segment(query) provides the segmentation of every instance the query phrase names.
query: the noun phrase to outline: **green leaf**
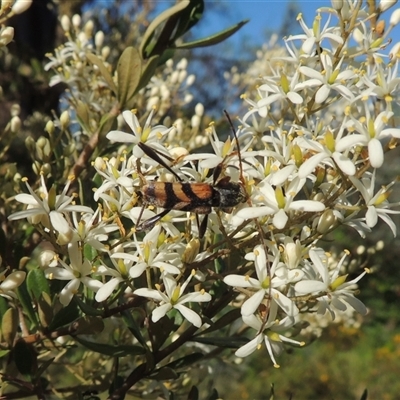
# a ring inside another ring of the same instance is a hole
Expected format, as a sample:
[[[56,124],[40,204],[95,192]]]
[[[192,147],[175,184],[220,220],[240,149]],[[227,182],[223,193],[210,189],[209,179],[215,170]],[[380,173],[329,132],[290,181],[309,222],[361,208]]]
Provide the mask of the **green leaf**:
[[[146,63],[139,82],[138,89],[139,90],[146,86],[147,84],[150,80],[153,75],[154,77],[154,73],[156,69],[159,65],[160,60],[160,56],[159,55],[155,55],[148,59]]]
[[[212,337],[196,337],[191,339],[191,341],[193,341],[201,343],[215,346],[225,348],[231,348],[236,349],[248,342],[248,339],[239,337],[237,338]]]
[[[127,327],[132,334],[139,342],[144,348],[147,348],[146,340],[143,336],[141,332],[140,327],[137,322],[133,319],[131,312],[125,311],[124,310],[121,314],[124,322]]]
[[[210,333],[214,331],[219,330],[230,324],[237,319],[241,317],[241,313],[240,309],[234,309],[229,311],[225,314],[218,320],[205,330],[201,332],[201,335],[208,333]]]
[[[47,328],[50,324],[53,318],[54,313],[53,310],[52,302],[50,297],[47,293],[43,292],[42,293],[38,300],[38,313],[40,322],[42,326]]]
[[[29,345],[22,339],[17,341],[13,350],[13,356],[16,366],[18,370],[21,374],[26,375],[32,376],[36,369],[37,361],[36,354],[31,345]]]
[[[46,370],[53,362],[55,358],[56,357],[53,357],[49,359],[42,362],[37,371],[34,378],[36,378],[33,380],[37,380]]]
[[[117,116],[115,113],[111,112],[104,115],[103,116],[100,121],[99,128],[99,141],[102,141],[105,137],[108,132],[113,129],[114,126],[116,126],[117,120]]]
[[[18,311],[14,308],[9,308],[2,317],[1,324],[1,328],[2,336],[5,342],[7,342],[10,347],[14,341],[17,332],[19,319],[18,318]]]
[[[150,43],[154,36],[157,29],[166,21],[170,18],[182,12],[185,8],[189,6],[191,0],[185,0],[178,2],[173,6],[163,12],[154,19],[147,29],[143,37],[139,50],[140,55],[146,60],[151,54],[152,50],[155,46],[155,42]]]
[[[90,114],[88,104],[85,103],[80,100],[78,100],[75,105],[76,115],[78,121],[81,126],[88,134],[91,132],[90,125]]]
[[[79,316],[79,310],[75,302],[71,301],[69,305],[60,309],[55,315],[50,325],[49,326],[49,330],[52,331],[69,324],[76,320]]]
[[[190,390],[188,395],[187,400],[199,400],[199,391],[197,387],[196,386],[192,386]]]
[[[172,369],[167,367],[163,367],[153,372],[155,373],[150,374],[149,378],[159,381],[165,380],[169,380],[173,379],[174,380],[178,378],[178,374]]]
[[[92,261],[97,257],[98,253],[96,249],[92,246],[88,244],[85,244],[84,247],[84,257],[89,260]]]
[[[180,49],[189,49],[201,47],[205,47],[217,44],[225,40],[238,31],[241,27],[245,25],[249,20],[244,20],[233,26],[225,30],[211,36],[191,42],[179,44],[173,48]]]
[[[368,390],[366,389],[365,388],[364,392],[363,392],[361,397],[360,400],[367,400],[368,396]]]
[[[76,296],[74,299],[74,300],[82,311],[83,311],[84,314],[91,316],[100,316],[104,313],[102,311],[85,302],[83,302],[80,298]]]
[[[204,10],[204,0],[191,0],[190,5],[183,10],[182,11],[179,16],[179,21],[175,30],[175,33],[172,39],[174,41],[183,35],[199,22],[202,17]]]
[[[0,320],[2,317],[9,308],[8,304],[4,297],[0,296]]]
[[[114,93],[115,94],[117,94],[117,88],[115,84],[109,71],[102,60],[94,54],[92,53],[86,53],[86,57],[93,65],[97,66],[99,70],[109,87]]]
[[[86,316],[79,318],[74,325],[75,326],[76,326],[75,335],[81,335],[83,334],[88,335],[92,335],[101,333],[104,329],[104,323],[102,318],[100,317],[89,316]]]
[[[0,349],[0,359],[6,356],[10,353],[11,350],[7,349],[6,350],[2,349]]]
[[[36,314],[33,308],[31,296],[28,293],[26,280],[18,287],[17,291],[18,297],[21,304],[33,327],[37,327],[38,323],[38,319]]]
[[[220,397],[216,389],[214,387],[210,396],[209,396],[207,400],[219,400],[220,398]]]
[[[75,340],[88,349],[92,351],[113,357],[123,357],[127,356],[144,355],[146,350],[143,347],[131,345],[114,345],[98,343],[87,341],[79,337],[75,337]]]
[[[118,74],[118,98],[121,109],[128,109],[133,106],[132,101],[135,94],[136,93],[141,76],[142,64],[139,52],[133,47],[127,47],[123,52],[118,62],[117,70]]]
[[[176,369],[183,369],[204,358],[204,354],[202,353],[196,352],[198,353],[193,353],[173,361],[173,362],[169,363],[165,366],[175,370]]]
[[[37,300],[41,297],[43,292],[50,296],[50,289],[48,280],[45,276],[43,270],[39,269],[34,269],[30,271],[29,270],[26,280],[28,291],[33,299]]]

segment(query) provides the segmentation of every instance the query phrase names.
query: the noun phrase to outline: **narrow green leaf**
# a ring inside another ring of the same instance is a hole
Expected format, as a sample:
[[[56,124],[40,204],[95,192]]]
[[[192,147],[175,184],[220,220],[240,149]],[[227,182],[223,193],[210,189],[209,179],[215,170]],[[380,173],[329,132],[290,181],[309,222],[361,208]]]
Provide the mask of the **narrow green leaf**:
[[[207,400],[219,400],[220,398],[220,397],[216,389],[214,388],[213,388],[211,393]]]
[[[53,318],[54,313],[53,310],[52,302],[50,297],[47,293],[43,292],[42,293],[38,300],[38,313],[40,322],[43,327],[48,327],[50,324]]]
[[[165,366],[175,370],[176,369],[183,369],[204,358],[204,354],[199,352],[195,353],[193,353],[173,361],[173,362],[169,363]]]
[[[52,331],[64,326],[65,326],[75,321],[79,316],[79,310],[75,302],[71,300],[71,302],[68,306],[64,307],[57,312],[54,317],[50,325],[49,326],[49,330]]]
[[[139,342],[143,347],[147,348],[146,339],[144,338],[142,334],[139,326],[133,318],[132,314],[131,313],[127,311],[123,311],[121,314],[124,322],[127,327],[132,334]]]
[[[178,2],[173,6],[163,12],[154,19],[147,29],[143,37],[139,50],[140,55],[145,59],[151,54],[148,49],[149,44],[153,38],[156,31],[163,23],[171,17],[179,13],[186,8],[190,4],[190,0],[184,0],[179,2]]]
[[[7,342],[10,347],[14,341],[17,332],[18,326],[18,311],[14,308],[9,308],[2,317],[1,324],[1,328],[2,336],[5,342]]]
[[[118,74],[118,98],[121,109],[128,109],[132,107],[132,101],[138,87],[141,75],[142,65],[140,54],[134,47],[127,47],[123,52],[119,59],[117,68]]]
[[[31,296],[29,295],[27,287],[26,280],[18,287],[17,291],[18,297],[18,298],[21,304],[33,327],[36,327],[38,324],[38,318],[36,313],[33,308]]]
[[[102,311],[92,306],[92,305],[82,301],[79,297],[75,297],[74,300],[85,315],[92,316],[100,316],[104,313]]]
[[[225,40],[238,31],[241,27],[245,25],[249,20],[244,20],[233,26],[225,30],[211,36],[191,42],[180,44],[175,47],[177,49],[190,49],[194,48],[205,47],[217,44]]]
[[[102,60],[94,54],[92,53],[86,53],[86,58],[93,64],[98,67],[98,68],[109,87],[114,93],[115,94],[117,94],[117,88],[115,84],[109,71]]]
[[[361,397],[360,400],[367,400],[368,396],[368,391],[366,388],[363,392]]]
[[[201,332],[202,335],[208,333],[210,333],[214,331],[219,330],[230,324],[237,319],[241,317],[241,310],[239,309],[235,309],[231,310],[225,314],[218,320],[205,330]]]
[[[6,356],[10,353],[11,350],[7,349],[8,350],[0,349],[0,359]]]
[[[26,280],[28,290],[30,294],[33,299],[37,300],[41,297],[43,292],[50,296],[50,289],[48,280],[45,276],[43,270],[37,268],[32,270],[28,272]]]
[[[99,132],[99,141],[101,141],[105,138],[106,134],[116,126],[117,122],[117,115],[111,112],[104,115],[103,116],[100,121]]]
[[[90,116],[88,104],[85,103],[80,100],[78,100],[75,107],[77,120],[81,126],[88,134],[91,133],[90,126],[90,119],[89,121]]]
[[[53,357],[49,359],[42,362],[37,371],[35,375],[35,380],[37,380],[46,370],[53,362],[55,358],[56,357]]]
[[[4,297],[0,296],[0,320],[2,317],[9,308],[8,304]]]
[[[169,380],[174,379],[174,380],[178,378],[178,374],[172,369],[167,367],[163,367],[155,371],[149,377],[150,379],[159,380],[157,381]]]
[[[87,341],[79,337],[75,337],[75,340],[88,349],[92,351],[113,357],[123,357],[128,356],[141,355],[145,354],[145,350],[143,347],[131,345],[116,345],[104,344]]]
[[[239,337],[238,338],[234,338],[230,337],[231,338],[217,337],[196,337],[191,339],[191,341],[193,341],[205,344],[212,345],[219,347],[226,348],[231,348],[236,349],[248,342],[248,339]]]
[[[182,11],[179,16],[179,21],[175,30],[174,36],[171,41],[174,41],[183,35],[191,29],[195,25],[199,22],[202,17],[204,10],[204,0],[191,0],[190,5],[183,10]]]
[[[188,395],[187,400],[199,400],[199,391],[197,387],[196,386],[192,386],[190,390]]]
[[[83,334],[88,335],[92,335],[101,333],[104,329],[104,323],[102,318],[100,317],[89,316],[85,316],[80,318],[76,321],[76,329],[75,334],[77,335],[81,335]]]
[[[146,86],[148,82],[149,82],[159,64],[160,59],[160,55],[155,55],[148,59],[146,63],[139,82],[137,90],[138,89],[139,90]]]
[[[36,354],[31,345],[29,345],[23,340],[18,340],[15,345],[13,352],[13,356],[16,366],[18,370],[21,374],[26,375],[32,376],[36,367],[37,363]]]

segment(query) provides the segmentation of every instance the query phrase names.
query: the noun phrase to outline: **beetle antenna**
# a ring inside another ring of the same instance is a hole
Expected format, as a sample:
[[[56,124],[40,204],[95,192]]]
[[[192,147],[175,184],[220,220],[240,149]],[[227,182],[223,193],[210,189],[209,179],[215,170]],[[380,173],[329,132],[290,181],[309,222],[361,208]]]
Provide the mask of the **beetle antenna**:
[[[235,128],[231,119],[230,116],[226,110],[224,110],[224,113],[227,119],[233,133],[234,138],[235,138],[237,150],[238,150],[239,167],[240,175],[240,179],[244,185],[243,169],[242,166],[242,162],[240,146],[237,134]]]

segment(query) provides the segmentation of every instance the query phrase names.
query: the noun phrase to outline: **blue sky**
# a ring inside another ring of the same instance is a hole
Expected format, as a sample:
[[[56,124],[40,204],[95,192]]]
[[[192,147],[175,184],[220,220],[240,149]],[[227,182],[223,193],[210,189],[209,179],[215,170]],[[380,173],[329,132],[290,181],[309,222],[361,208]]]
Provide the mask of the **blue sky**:
[[[281,0],[239,1],[234,0],[224,1],[209,1],[205,0],[205,11],[204,18],[207,23],[207,29],[204,25],[200,28],[204,34],[214,33],[227,27],[234,23],[244,19],[251,19],[235,36],[235,40],[239,40],[238,36],[247,37],[253,42],[264,43],[267,37],[267,32],[277,32],[281,26],[290,1]],[[317,8],[331,5],[331,1],[292,1],[300,12],[302,12],[307,25],[311,26],[313,20],[316,14]],[[394,43],[400,40],[400,28],[398,25],[392,32],[391,37]],[[396,5],[386,12],[387,26],[391,13],[400,5]],[[221,13],[207,12],[207,8],[220,7]],[[296,31],[292,33],[300,33],[298,23],[294,20],[293,23]],[[222,7],[226,7],[225,12]]]

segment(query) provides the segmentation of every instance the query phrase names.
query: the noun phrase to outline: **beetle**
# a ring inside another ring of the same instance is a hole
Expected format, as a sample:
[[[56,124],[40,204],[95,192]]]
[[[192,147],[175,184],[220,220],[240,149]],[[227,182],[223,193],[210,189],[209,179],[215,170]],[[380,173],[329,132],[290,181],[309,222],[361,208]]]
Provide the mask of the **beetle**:
[[[204,214],[205,217],[199,227],[199,238],[203,237],[207,228],[208,216],[212,211],[213,208],[217,208],[227,213],[232,213],[232,208],[247,200],[247,196],[244,184],[241,182],[233,182],[229,176],[220,177],[223,170],[223,162],[216,167],[213,172],[213,184],[198,182],[188,182],[182,181],[181,177],[164,161],[156,151],[141,141],[138,145],[144,153],[169,171],[177,178],[177,182],[163,182],[155,180],[147,181],[143,178],[143,185],[141,188],[141,192],[143,203],[143,207],[137,221],[136,229],[139,231],[149,229],[157,222],[172,210],[177,210],[195,213],[198,221],[198,214]],[[140,220],[144,207],[148,205],[152,205],[157,207],[164,208],[164,211],[140,223]],[[237,145],[238,141],[236,133],[233,129]],[[240,149],[239,153],[240,171],[241,167]],[[170,157],[163,154],[166,159],[170,159]],[[231,124],[229,116],[228,119]]]

